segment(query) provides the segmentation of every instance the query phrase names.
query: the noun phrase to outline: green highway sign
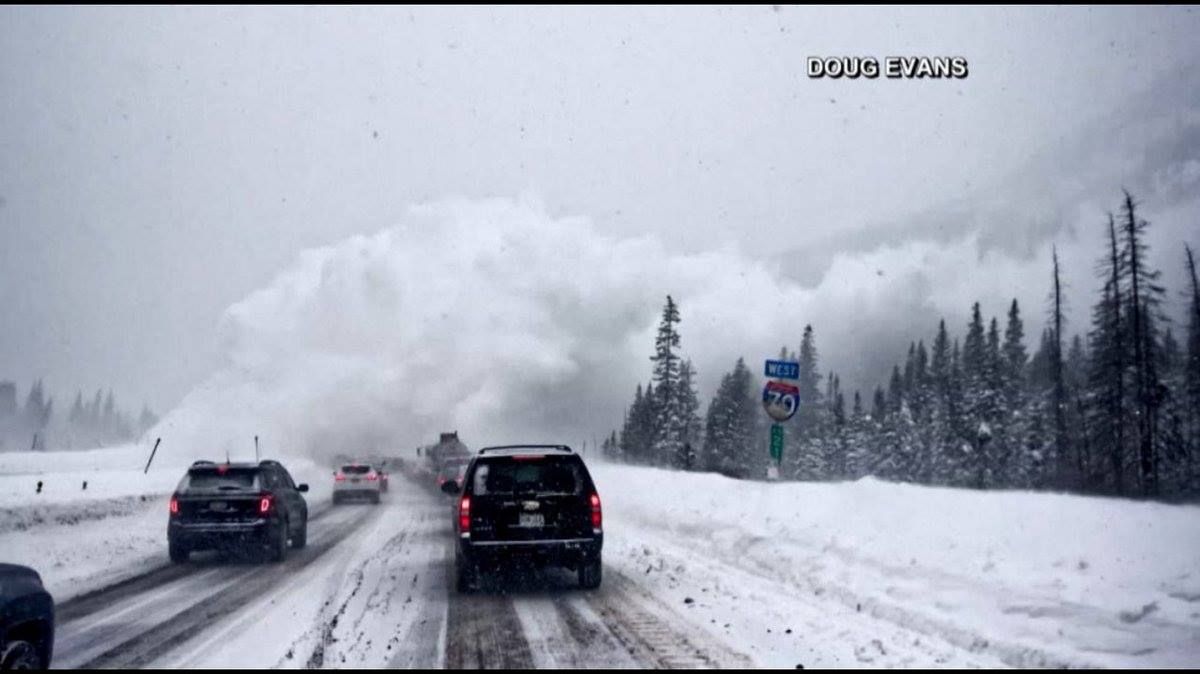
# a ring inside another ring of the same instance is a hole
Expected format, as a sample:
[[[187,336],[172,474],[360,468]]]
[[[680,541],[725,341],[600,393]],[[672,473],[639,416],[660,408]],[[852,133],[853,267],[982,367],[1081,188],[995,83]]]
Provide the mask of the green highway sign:
[[[773,424],[771,428],[770,457],[777,462],[781,462],[783,450],[784,429],[781,425]]]

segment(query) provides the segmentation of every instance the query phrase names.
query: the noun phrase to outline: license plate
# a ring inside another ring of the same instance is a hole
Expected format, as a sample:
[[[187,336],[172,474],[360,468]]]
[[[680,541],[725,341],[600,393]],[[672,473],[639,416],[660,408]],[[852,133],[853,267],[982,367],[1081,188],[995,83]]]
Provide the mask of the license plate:
[[[537,528],[545,527],[545,516],[542,514],[529,514],[523,513],[519,515],[518,526],[522,527]]]
[[[352,477],[351,482],[356,484],[360,482],[361,481],[357,478],[353,478]]]
[[[214,501],[209,503],[209,509],[215,511],[223,511],[227,510],[228,506],[227,502],[219,501]]]

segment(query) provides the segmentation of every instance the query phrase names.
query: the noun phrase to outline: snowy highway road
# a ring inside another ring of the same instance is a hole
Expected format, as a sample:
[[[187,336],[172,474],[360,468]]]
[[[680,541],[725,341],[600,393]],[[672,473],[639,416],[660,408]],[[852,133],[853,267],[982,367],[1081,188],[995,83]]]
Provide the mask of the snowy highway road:
[[[1200,587],[1193,548],[1176,544],[1200,536],[1194,508],[1053,495],[991,494],[864,481],[840,484],[766,484],[594,462],[591,469],[605,503],[604,582],[597,591],[580,591],[573,573],[552,570],[529,575],[486,576],[479,591],[461,595],[452,589],[451,499],[433,488],[431,477],[396,473],[381,505],[329,506],[319,468],[305,468],[314,484],[308,546],[275,565],[198,554],[185,566],[166,563],[166,494],[131,497],[103,494],[78,502],[59,499],[43,510],[11,508],[13,527],[0,534],[0,547],[42,570],[59,602],[54,667],[440,668],[513,667],[806,667],[1185,666],[1200,657]],[[1045,532],[1076,522],[1080,535],[1056,540]],[[1153,527],[1156,537],[1144,551],[1120,542],[1137,540]],[[102,480],[121,488],[132,479],[123,471]],[[1003,510],[1007,519],[987,522],[981,514]],[[154,484],[169,485],[175,471],[167,470]]]
[[[313,512],[308,546],[277,566],[199,555],[187,565],[162,567],[60,605],[55,668],[118,668],[204,666],[539,667],[693,667],[749,665],[747,657],[679,626],[684,622],[663,616],[667,608],[613,569],[599,591],[580,592],[571,573],[548,571],[532,576],[503,576],[486,580],[480,591],[465,596],[455,593],[449,580],[452,538],[447,497],[399,477],[382,505],[342,506]]]

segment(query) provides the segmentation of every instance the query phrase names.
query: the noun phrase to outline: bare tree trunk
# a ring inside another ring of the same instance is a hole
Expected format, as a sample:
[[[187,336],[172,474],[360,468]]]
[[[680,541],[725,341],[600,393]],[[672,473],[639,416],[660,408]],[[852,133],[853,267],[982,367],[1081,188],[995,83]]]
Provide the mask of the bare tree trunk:
[[[1140,256],[1138,250],[1137,221],[1133,197],[1126,191],[1125,196],[1126,222],[1125,226],[1129,255],[1131,290],[1131,302],[1130,311],[1133,321],[1136,396],[1138,404],[1138,425],[1140,475],[1143,496],[1157,495],[1157,481],[1151,420],[1153,413],[1148,377],[1149,359],[1144,338],[1146,329],[1146,308],[1143,304],[1140,292]]]
[[[1067,474],[1069,463],[1069,440],[1067,436],[1065,415],[1066,395],[1063,369],[1062,348],[1062,333],[1063,319],[1060,271],[1056,248],[1053,252],[1054,290],[1054,310],[1053,314],[1054,330],[1051,355],[1052,359],[1053,395],[1055,422],[1055,441],[1059,487],[1066,488],[1069,482]]]
[[[1200,451],[1200,362],[1195,361],[1200,358],[1193,340],[1197,340],[1197,335],[1189,333],[1185,361],[1184,380],[1186,408],[1185,448],[1187,453],[1188,466],[1187,471],[1187,489],[1195,489],[1198,485],[1195,469],[1194,454]],[[1188,268],[1192,288],[1191,321],[1189,327],[1189,331],[1200,331],[1200,280],[1198,280],[1195,260],[1191,246],[1185,246]]]
[[[1109,411],[1115,424],[1116,435],[1110,456],[1111,468],[1113,472],[1114,486],[1117,495],[1124,495],[1124,455],[1125,448],[1124,415],[1124,340],[1122,335],[1121,314],[1120,268],[1116,228],[1113,216],[1109,212],[1110,253],[1112,302],[1113,357],[1117,360],[1112,364],[1116,382],[1115,398]]]

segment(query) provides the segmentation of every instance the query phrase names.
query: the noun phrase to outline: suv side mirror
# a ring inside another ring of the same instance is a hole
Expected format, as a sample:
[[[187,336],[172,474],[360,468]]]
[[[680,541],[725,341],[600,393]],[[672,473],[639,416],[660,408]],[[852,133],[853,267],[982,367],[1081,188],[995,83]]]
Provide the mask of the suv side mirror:
[[[457,494],[460,488],[458,484],[455,480],[448,480],[441,485],[441,491],[447,494]]]
[[[305,493],[309,491],[309,487],[307,483],[303,483],[299,485],[298,484],[297,490],[298,492]]]

